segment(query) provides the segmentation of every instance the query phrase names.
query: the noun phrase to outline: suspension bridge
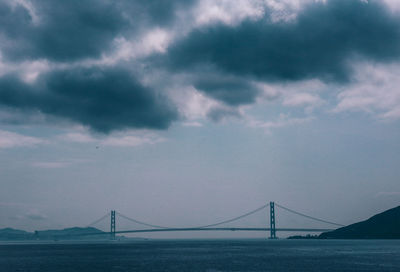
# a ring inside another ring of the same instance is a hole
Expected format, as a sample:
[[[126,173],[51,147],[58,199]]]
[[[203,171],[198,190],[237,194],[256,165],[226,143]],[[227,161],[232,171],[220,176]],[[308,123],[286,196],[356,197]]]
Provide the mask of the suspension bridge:
[[[117,234],[134,233],[174,232],[201,231],[250,231],[269,232],[269,239],[276,239],[276,232],[321,232],[330,231],[334,229],[333,227],[342,227],[344,225],[315,217],[296,211],[273,202],[270,202],[258,208],[236,217],[210,224],[193,227],[171,227],[163,226],[147,223],[125,215],[113,210],[100,218],[87,225],[87,227],[93,226],[109,217],[110,219],[110,232],[101,232],[104,234],[110,234],[111,239],[115,239]],[[330,228],[284,228],[276,227],[276,208],[284,210],[292,214],[331,226]],[[269,226],[260,228],[261,227],[219,227],[222,225],[237,221],[261,211],[268,209],[269,207]],[[145,228],[130,230],[117,230],[116,217],[118,216],[132,222],[147,228]],[[100,233],[92,233],[97,235]],[[86,233],[82,235],[89,235]]]

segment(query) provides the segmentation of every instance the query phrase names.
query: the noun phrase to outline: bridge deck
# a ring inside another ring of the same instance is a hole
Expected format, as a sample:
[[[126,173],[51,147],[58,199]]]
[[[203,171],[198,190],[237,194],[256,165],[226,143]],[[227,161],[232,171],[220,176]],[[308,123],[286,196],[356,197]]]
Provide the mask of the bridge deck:
[[[168,232],[191,231],[262,231],[267,232],[265,231],[270,231],[270,228],[167,228],[163,229],[148,229],[132,230],[118,231],[114,232],[117,234],[130,233],[136,233],[157,232]],[[331,231],[334,229],[330,229],[308,228],[276,228],[275,231],[294,232],[298,231],[301,232],[320,232]]]
[[[197,231],[258,231],[265,232],[270,231],[270,228],[257,228],[252,228],[163,228],[165,229],[158,228],[148,229],[130,230],[116,231],[115,234],[134,233],[141,233],[160,232],[164,232]],[[309,228],[276,228],[275,231],[292,232],[321,232],[332,231],[333,229]],[[79,236],[105,235],[109,235],[114,234],[111,232],[95,232],[91,233],[78,233],[59,235],[55,235],[54,238],[57,239],[69,238]]]

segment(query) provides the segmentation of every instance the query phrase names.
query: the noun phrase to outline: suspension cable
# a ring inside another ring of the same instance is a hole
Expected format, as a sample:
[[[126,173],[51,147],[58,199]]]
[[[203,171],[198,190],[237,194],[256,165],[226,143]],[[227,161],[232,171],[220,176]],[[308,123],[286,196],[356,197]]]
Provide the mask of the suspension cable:
[[[109,212],[100,218],[87,225],[86,227],[90,227],[90,226],[94,225],[103,220],[111,214]]]
[[[269,204],[266,204],[256,209],[239,216],[227,220],[212,224],[196,227],[197,228],[204,228],[211,227],[228,223],[235,221],[253,214],[269,206]]]
[[[269,203],[258,208],[239,216],[230,219],[215,223],[201,226],[193,227],[196,228],[205,228],[212,227],[228,223],[233,222],[253,214],[264,209],[269,206]],[[314,217],[301,213],[275,203],[275,205],[287,211],[309,219],[333,225],[340,226],[344,226],[344,225],[332,222]],[[115,212],[121,217],[138,224],[154,228],[166,229],[170,229],[172,227],[169,227],[157,225],[146,223],[124,215],[118,212]],[[93,226],[103,220],[107,217],[108,217],[110,213],[107,213],[107,214],[87,225],[87,227]]]
[[[172,227],[168,227],[156,225],[151,224],[140,221],[126,216],[118,212],[116,212],[118,215],[128,220],[136,223],[139,224],[150,227],[157,228],[168,229]]]
[[[211,224],[201,226],[193,227],[194,228],[204,228],[216,226],[231,222],[236,221],[243,218],[251,215],[269,206],[269,204],[266,204],[256,209],[239,216],[226,220],[219,222]],[[169,229],[173,227],[170,227],[155,225],[143,222],[126,216],[118,212],[116,212],[118,215],[130,221],[132,221],[136,223],[150,227],[156,228]]]
[[[344,225],[328,221],[314,217],[298,212],[275,203],[275,205],[285,210],[298,215],[301,216],[306,217],[306,218],[321,222],[333,225],[340,226],[344,226]]]

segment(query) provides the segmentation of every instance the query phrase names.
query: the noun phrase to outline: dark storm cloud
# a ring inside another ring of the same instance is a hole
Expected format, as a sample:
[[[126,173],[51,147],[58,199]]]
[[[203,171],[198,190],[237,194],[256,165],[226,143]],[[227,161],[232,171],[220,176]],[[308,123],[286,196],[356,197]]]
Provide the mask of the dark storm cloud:
[[[143,86],[133,78],[128,71],[116,68],[112,69],[93,69],[75,69],[52,72],[41,77],[34,86],[23,83],[18,78],[11,76],[0,77],[0,106],[27,111],[37,111],[52,116],[64,118],[87,126],[96,131],[107,132],[113,130],[129,128],[139,128],[166,129],[174,119],[178,118],[175,110],[169,103],[167,98]]]
[[[126,10],[126,14],[134,21],[139,19],[144,23],[152,24],[156,25],[163,26],[170,23],[176,17],[176,12],[180,10],[185,9],[192,5],[197,1],[195,0],[149,0],[141,1],[139,0],[135,1],[127,0],[125,1],[119,1],[119,4]]]
[[[221,24],[208,25],[192,31],[173,43],[165,55],[155,54],[146,60],[137,60],[130,62],[134,70],[146,62],[150,70],[166,69],[169,73],[182,72],[188,73],[194,87],[211,97],[223,102],[229,106],[212,110],[209,114],[210,119],[218,120],[227,115],[238,115],[234,108],[240,105],[254,103],[260,92],[252,82],[257,80],[282,82],[316,78],[327,81],[345,82],[351,78],[351,62],[357,57],[380,62],[396,61],[400,55],[400,19],[388,11],[380,0],[366,3],[358,0],[329,0],[325,3],[314,3],[304,6],[294,21],[273,23],[268,13],[261,20],[246,20],[238,25],[232,26]],[[44,59],[53,62],[64,62],[65,66],[56,64],[48,67],[71,67],[67,64],[89,58],[97,58],[110,51],[116,38],[124,37],[131,41],[155,26],[167,27],[175,22],[177,12],[187,10],[196,0],[150,0],[146,1],[78,0],[61,1],[45,0],[31,0],[37,20],[27,8],[17,4],[13,5],[0,0],[0,48],[3,60],[7,63],[18,63],[22,61]],[[125,69],[95,67],[91,68],[70,68],[41,74],[34,85],[27,84],[9,73],[0,78],[0,106],[20,112],[38,111],[47,115],[64,118],[90,127],[95,130],[104,132],[127,128],[166,128],[178,117],[175,109],[166,98],[154,90],[142,85]]]
[[[146,1],[78,0],[59,1],[47,0],[33,0],[32,4],[38,19],[36,23],[27,9],[19,4],[14,7],[0,0],[0,37],[3,36],[1,48],[5,57],[10,60],[38,59],[43,58],[51,60],[68,62],[91,57],[97,57],[110,50],[114,39],[120,37],[130,38],[141,28],[145,28],[151,25],[165,25],[174,19],[175,12],[179,7],[191,5],[192,1],[182,1],[152,0]]]
[[[0,4],[1,22],[0,31],[5,37],[6,42],[1,46],[4,56],[9,59],[19,60],[44,58],[57,61],[70,61],[90,57],[96,57],[109,49],[114,38],[127,27],[127,20],[122,17],[120,12],[115,4],[111,1],[79,0],[59,1],[41,0],[32,2],[39,19],[36,24],[28,11],[28,10],[21,6],[17,6],[12,8],[4,3]]]
[[[326,3],[315,3],[305,6],[294,22],[285,22],[273,23],[267,15],[262,19],[257,21],[248,20],[236,27],[220,24],[192,31],[189,35],[171,47],[166,62],[169,69],[186,70],[190,67],[207,66],[212,65],[224,73],[253,77],[263,80],[276,81],[299,80],[311,78],[317,78],[328,81],[346,82],[351,74],[349,63],[353,57],[360,57],[375,61],[390,61],[396,59],[400,56],[400,20],[389,12],[382,2],[374,1],[367,3],[357,0],[331,0]],[[242,97],[246,101],[254,95],[243,88],[248,97],[244,93]],[[233,99],[225,95],[220,98],[226,101]],[[238,96],[237,91],[232,90],[233,97]]]
[[[256,88],[246,80],[234,77],[225,77],[222,75],[217,74],[217,75],[210,76],[210,75],[201,77],[194,82],[195,88],[202,91],[206,93],[210,96],[216,99],[223,101],[228,104],[234,106],[242,104],[249,104],[254,102],[256,98],[260,91]]]
[[[0,0],[0,47],[2,59],[9,63],[43,59],[52,62],[70,63],[90,58],[97,58],[111,50],[115,39],[122,37],[133,39],[147,29],[157,25],[165,26],[174,21],[176,11],[193,3],[193,1],[176,0],[172,1],[162,0],[136,1],[126,0],[117,1],[107,0],[70,0],[66,1],[38,0],[29,1],[34,9],[16,3]],[[40,75],[33,85],[25,83],[16,75],[7,73],[0,78],[0,107],[14,113],[40,112],[47,116],[64,118],[89,127],[94,130],[104,132],[128,128],[166,129],[172,121],[178,118],[176,109],[165,96],[154,90],[140,84],[126,69],[93,67],[95,68],[68,68],[61,70],[47,72]]]

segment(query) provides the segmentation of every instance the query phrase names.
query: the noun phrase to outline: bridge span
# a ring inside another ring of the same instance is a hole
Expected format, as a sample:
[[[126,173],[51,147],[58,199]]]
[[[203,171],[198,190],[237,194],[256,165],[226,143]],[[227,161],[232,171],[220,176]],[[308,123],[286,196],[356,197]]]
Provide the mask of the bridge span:
[[[259,231],[264,232],[271,231],[271,228],[170,228],[166,229],[148,229],[132,230],[116,231],[115,234],[134,233],[138,233],[159,232],[170,232],[193,231]],[[288,232],[293,232],[297,231],[302,232],[320,232],[331,231],[335,229],[308,228],[275,228],[275,231]],[[110,231],[109,234],[113,234]]]
[[[191,227],[170,227],[151,224],[126,216],[113,210],[109,213],[88,225],[88,227],[96,224],[111,215],[110,228],[110,232],[94,233],[92,234],[110,234],[111,239],[115,239],[116,234],[135,233],[144,233],[167,232],[177,232],[200,231],[250,231],[269,232],[269,238],[274,239],[276,238],[276,232],[324,232],[333,230],[333,228],[288,228],[276,227],[275,210],[275,206],[298,216],[304,217],[314,221],[327,224],[331,226],[340,227],[344,225],[311,216],[288,208],[274,202],[270,202],[256,209],[236,217],[216,223],[201,226]],[[236,221],[265,209],[269,206],[269,227],[216,227],[218,226]],[[117,215],[125,219],[140,225],[148,227],[144,229],[124,230],[116,230],[116,219]]]

